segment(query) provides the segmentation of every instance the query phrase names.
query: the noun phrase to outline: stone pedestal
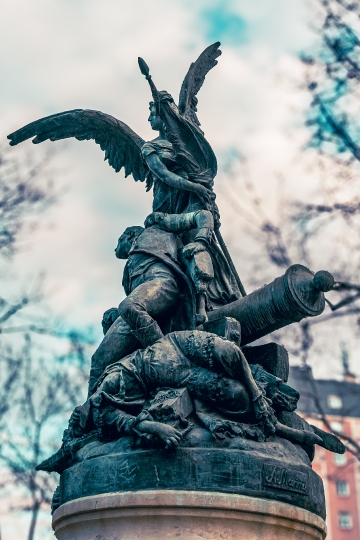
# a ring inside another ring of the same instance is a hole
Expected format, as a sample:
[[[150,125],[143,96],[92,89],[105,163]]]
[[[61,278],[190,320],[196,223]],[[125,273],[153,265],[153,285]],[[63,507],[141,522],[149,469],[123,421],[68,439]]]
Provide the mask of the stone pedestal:
[[[323,540],[327,534],[324,520],[308,510],[286,503],[241,495],[224,493],[174,490],[150,490],[148,491],[118,492],[80,498],[66,503],[56,510],[53,516],[53,526],[57,540],[222,540]]]
[[[190,492],[209,492],[242,495],[286,503],[309,511],[325,519],[325,502],[323,484],[320,477],[313,471],[308,457],[302,448],[282,439],[272,438],[265,442],[251,441],[237,437],[223,441],[228,447],[204,447],[205,443],[215,445],[209,432],[194,428],[189,434],[192,438],[191,442],[195,445],[198,437],[203,447],[178,447],[175,453],[161,449],[143,450],[135,450],[130,447],[131,441],[123,438],[111,443],[92,442],[78,452],[78,463],[64,471],[60,480],[60,505],[73,501],[105,494],[141,491]],[[204,444],[204,432],[210,437]]]

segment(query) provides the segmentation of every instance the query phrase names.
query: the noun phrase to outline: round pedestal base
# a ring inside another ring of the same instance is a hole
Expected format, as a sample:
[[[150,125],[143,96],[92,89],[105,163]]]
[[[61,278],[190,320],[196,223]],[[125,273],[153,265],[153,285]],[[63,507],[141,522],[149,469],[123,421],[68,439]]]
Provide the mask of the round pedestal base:
[[[282,502],[305,509],[325,519],[325,500],[322,480],[311,468],[310,460],[302,448],[285,440],[276,439],[263,442],[246,440],[237,437],[228,440],[230,444],[234,444],[235,448],[198,447],[188,448],[180,447],[174,452],[163,450],[122,450],[118,447],[125,443],[124,438],[109,444],[94,443],[90,444],[78,453],[79,462],[63,472],[60,482],[60,505],[73,500],[103,494],[142,491],[163,491],[179,490],[193,493],[198,491],[235,494]],[[203,445],[203,432],[200,439]]]
[[[323,519],[307,510],[282,502],[225,493],[166,490],[153,490],[151,491],[119,492],[86,497],[67,502],[54,512],[53,519],[53,526],[57,540],[205,540],[323,540],[326,535],[326,527]]]

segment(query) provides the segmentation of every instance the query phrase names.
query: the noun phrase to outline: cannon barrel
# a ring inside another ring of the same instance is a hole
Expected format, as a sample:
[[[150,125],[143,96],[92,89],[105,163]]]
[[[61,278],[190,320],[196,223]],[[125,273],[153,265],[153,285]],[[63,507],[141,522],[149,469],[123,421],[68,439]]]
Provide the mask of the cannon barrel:
[[[242,335],[241,344],[246,345],[272,332],[309,316],[313,317],[321,314],[325,306],[324,292],[330,291],[334,284],[334,278],[328,271],[320,271],[315,274],[299,263],[290,267],[283,276],[276,278],[273,282],[258,289],[248,295],[207,314],[210,321],[223,317],[232,317],[241,323]]]

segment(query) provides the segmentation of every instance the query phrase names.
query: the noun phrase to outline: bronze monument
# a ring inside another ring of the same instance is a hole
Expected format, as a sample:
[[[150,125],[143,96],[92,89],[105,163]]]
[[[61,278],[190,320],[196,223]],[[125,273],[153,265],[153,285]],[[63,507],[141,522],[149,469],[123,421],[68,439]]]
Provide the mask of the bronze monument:
[[[87,401],[72,413],[60,450],[37,467],[41,470],[61,473],[60,486],[54,496],[53,510],[69,501],[97,494],[141,490],[186,490],[243,494],[290,503],[324,517],[325,509],[322,481],[310,468],[316,444],[334,452],[344,453],[344,446],[336,437],[308,424],[295,413],[299,394],[287,384],[289,361],[286,349],[275,343],[253,346],[249,344],[279,328],[322,313],[325,305],[324,295],[335,283],[330,273],[321,271],[314,274],[299,263],[268,285],[247,295],[220,232],[220,217],[213,188],[217,170],[216,157],[201,128],[197,115],[197,94],[220,53],[218,41],[206,49],[190,67],[182,85],[177,106],[169,92],[157,90],[145,61],[139,58],[139,66],[152,91],[149,122],[158,135],[154,140],[146,142],[121,121],[101,112],[78,109],[52,115],[27,125],[8,136],[11,146],[33,137],[34,144],[72,137],[81,140],[93,139],[105,152],[105,158],[117,173],[124,167],[125,173],[153,190],[153,213],[145,219],[144,226],[129,226],[120,237],[115,251],[116,257],[127,260],[123,281],[126,297],[118,307],[109,309],[103,316],[104,337],[92,359]]]

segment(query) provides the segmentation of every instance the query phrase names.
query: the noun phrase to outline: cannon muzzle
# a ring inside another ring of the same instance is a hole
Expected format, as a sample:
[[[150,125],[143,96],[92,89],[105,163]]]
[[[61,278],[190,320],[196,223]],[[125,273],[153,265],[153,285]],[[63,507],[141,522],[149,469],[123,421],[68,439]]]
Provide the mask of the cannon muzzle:
[[[271,283],[243,297],[212,312],[207,313],[210,321],[222,317],[231,317],[241,322],[242,334],[241,344],[246,345],[274,331],[307,317],[320,315],[325,307],[324,292],[330,291],[334,284],[334,277],[328,271],[319,271],[315,275],[307,268],[299,264],[289,267],[283,276],[277,278]]]

